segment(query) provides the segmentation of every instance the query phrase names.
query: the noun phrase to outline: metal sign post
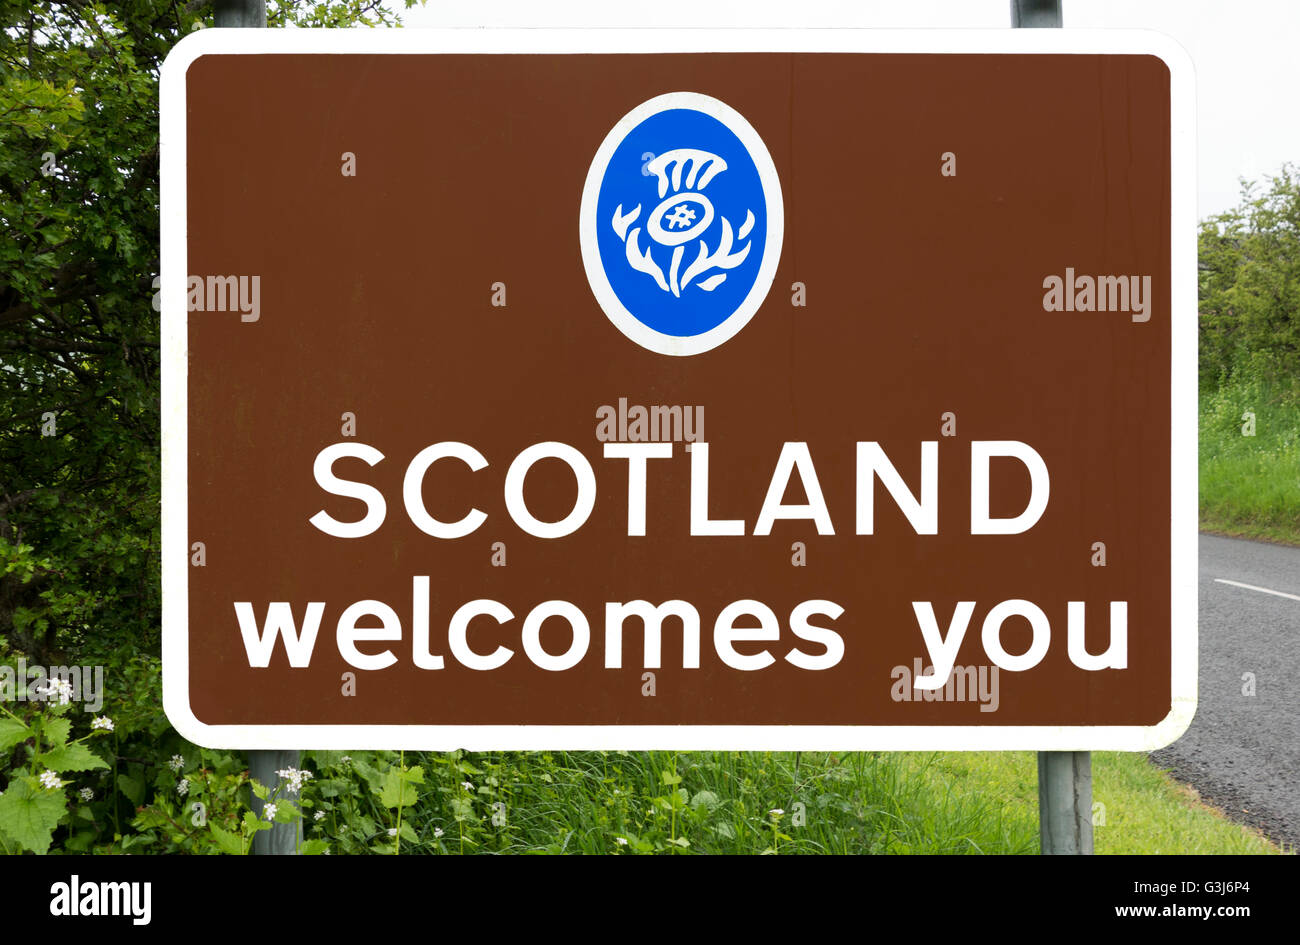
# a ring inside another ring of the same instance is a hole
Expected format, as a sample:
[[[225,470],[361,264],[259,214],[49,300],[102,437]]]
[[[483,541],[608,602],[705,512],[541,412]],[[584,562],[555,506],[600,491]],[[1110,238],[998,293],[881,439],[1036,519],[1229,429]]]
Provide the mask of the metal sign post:
[[[1038,765],[1041,854],[1093,854],[1093,842],[1091,812],[1092,783],[1090,751],[1076,752],[1038,752]],[[1018,28],[1060,28],[1063,24],[1061,0],[1011,0],[1012,26]]]
[[[265,0],[216,0],[214,7],[215,26],[219,28],[266,28],[266,19]]]
[[[1041,853],[1047,855],[1090,855],[1094,853],[1091,814],[1091,756],[1089,751],[1046,751],[1038,753],[1038,765]]]
[[[1061,0],[1011,0],[1012,26],[1018,28],[1059,28],[1063,26]]]
[[[266,28],[265,0],[217,0],[214,5],[215,25],[219,28]],[[278,771],[300,766],[299,752],[295,750],[250,750],[248,754],[250,774],[253,779],[272,788],[280,782]],[[261,831],[254,836],[252,852],[256,855],[293,855],[297,853],[301,834],[301,821],[293,824],[276,824],[270,831]],[[264,809],[264,801],[253,794],[251,800],[253,810],[260,818]]]

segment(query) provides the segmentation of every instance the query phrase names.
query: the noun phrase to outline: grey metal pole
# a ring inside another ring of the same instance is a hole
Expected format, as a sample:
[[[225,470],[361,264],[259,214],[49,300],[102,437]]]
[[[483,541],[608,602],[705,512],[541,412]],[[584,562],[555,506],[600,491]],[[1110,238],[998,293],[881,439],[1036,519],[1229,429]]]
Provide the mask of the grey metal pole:
[[[1025,28],[1059,28],[1063,26],[1062,17],[1062,9],[1060,0],[1011,0],[1012,27]]]
[[[266,28],[265,0],[216,0],[213,6],[215,25],[221,28]],[[249,769],[252,778],[273,790],[277,787],[280,781],[277,771],[301,766],[299,752],[295,750],[248,751]],[[301,820],[294,823],[277,824],[268,831],[259,831],[254,837],[251,851],[256,855],[292,855],[297,853],[301,838]],[[252,809],[258,816],[262,816],[265,802],[253,794],[251,800]]]
[[[1041,853],[1045,855],[1091,855],[1093,851],[1091,757],[1087,751],[1067,752],[1038,752],[1039,805]],[[1063,24],[1061,0],[1011,0],[1011,23],[1016,28],[1061,28]]]
[[[1090,855],[1094,853],[1091,811],[1091,757],[1088,751],[1045,751],[1038,753],[1038,765],[1041,853],[1045,855]]]
[[[274,790],[282,780],[276,772],[288,768],[298,768],[300,763],[299,752],[295,750],[260,750],[248,752],[250,775],[260,783]],[[302,835],[302,821],[298,820],[291,823],[277,823],[270,830],[260,831],[254,835],[252,849],[253,855],[297,855]],[[251,802],[253,811],[260,818],[263,812],[264,802],[253,793]]]
[[[213,5],[214,9],[215,26],[223,28],[266,28],[266,10],[264,0],[215,0]]]

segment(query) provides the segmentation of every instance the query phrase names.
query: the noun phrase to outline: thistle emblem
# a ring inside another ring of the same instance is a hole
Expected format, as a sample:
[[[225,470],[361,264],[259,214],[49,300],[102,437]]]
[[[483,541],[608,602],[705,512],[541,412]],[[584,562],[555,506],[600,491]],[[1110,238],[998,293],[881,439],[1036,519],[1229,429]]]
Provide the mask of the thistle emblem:
[[[678,148],[656,156],[645,165],[645,171],[656,178],[659,202],[647,216],[644,225],[646,244],[642,250],[641,203],[625,213],[621,202],[613,213],[611,225],[626,249],[626,260],[633,269],[651,276],[660,289],[678,297],[691,285],[710,293],[727,279],[727,271],[744,263],[752,245],[746,241],[756,221],[751,209],[737,232],[728,217],[718,214],[705,192],[710,182],[727,170],[727,161],[715,154],[700,149]],[[716,244],[711,250],[708,243],[710,228],[719,231]],[[683,268],[690,242],[695,257]],[[716,217],[721,226],[712,227]],[[737,240],[744,244],[736,249]]]

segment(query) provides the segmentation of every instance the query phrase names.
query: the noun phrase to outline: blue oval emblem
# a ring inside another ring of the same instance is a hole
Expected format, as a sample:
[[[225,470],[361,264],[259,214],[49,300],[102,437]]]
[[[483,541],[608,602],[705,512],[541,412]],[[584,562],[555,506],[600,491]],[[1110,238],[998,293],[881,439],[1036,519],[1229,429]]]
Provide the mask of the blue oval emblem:
[[[758,310],[773,281],[783,238],[783,205],[779,182],[769,153],[754,128],[738,113],[719,100],[697,93],[679,92],[655,97],[632,110],[607,134],[589,169],[581,205],[580,236],[584,265],[595,297],[614,325],[638,345],[662,354],[684,356],[706,352],[734,336]]]

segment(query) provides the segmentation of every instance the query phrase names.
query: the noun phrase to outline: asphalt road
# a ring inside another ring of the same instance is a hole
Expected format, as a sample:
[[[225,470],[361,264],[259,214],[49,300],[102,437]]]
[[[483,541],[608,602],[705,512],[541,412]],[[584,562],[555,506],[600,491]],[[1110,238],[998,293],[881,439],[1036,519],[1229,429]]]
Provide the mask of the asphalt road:
[[[1203,535],[1199,539],[1199,705],[1191,727],[1181,740],[1151,755],[1154,762],[1168,768],[1234,819],[1260,828],[1273,840],[1300,848],[1300,548]],[[1254,696],[1249,694],[1246,674],[1254,674]]]

